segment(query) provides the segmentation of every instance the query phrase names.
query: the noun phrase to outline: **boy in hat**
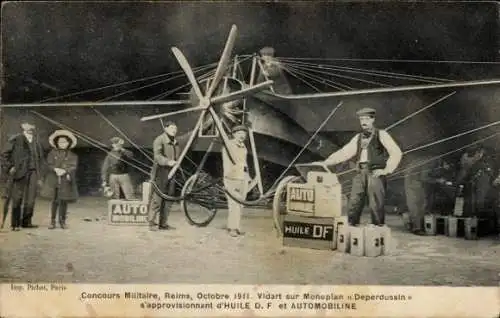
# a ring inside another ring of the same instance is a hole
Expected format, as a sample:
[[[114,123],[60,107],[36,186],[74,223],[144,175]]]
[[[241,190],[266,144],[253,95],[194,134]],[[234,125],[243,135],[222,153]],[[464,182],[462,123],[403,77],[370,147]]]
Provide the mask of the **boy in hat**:
[[[158,230],[170,230],[175,228],[168,224],[168,215],[173,201],[167,201],[161,197],[159,191],[173,197],[175,193],[175,174],[169,181],[168,176],[172,168],[176,165],[180,151],[179,145],[176,139],[177,131],[177,126],[173,121],[168,121],[164,126],[164,132],[155,139],[153,143],[154,163],[152,171],[151,180],[155,183],[156,187],[153,185],[152,197],[150,202],[149,211],[149,216],[150,230],[155,231],[155,219],[157,214],[159,214]]]
[[[77,139],[72,133],[66,130],[56,130],[49,138],[49,143],[53,148],[49,153],[47,157],[47,163],[49,170],[45,178],[45,181],[41,192],[41,196],[52,200],[51,209],[51,221],[49,229],[55,229],[56,225],[56,217],[59,211],[59,224],[62,229],[66,229],[66,220],[68,203],[77,201],[78,195],[76,177],[76,173],[78,162],[78,158],[76,154],[71,151],[77,144]]]
[[[133,157],[133,153],[123,147],[124,143],[124,139],[117,137],[111,138],[112,149],[108,154],[104,160],[101,173],[102,179],[102,184],[103,188],[110,187],[113,193],[113,198],[117,199],[120,198],[120,190],[122,191],[126,200],[134,200],[134,191],[129,172],[130,167],[126,160]]]
[[[228,192],[240,200],[245,200],[247,192],[248,182],[250,178],[248,173],[247,158],[247,149],[245,143],[249,129],[243,125],[239,125],[232,128],[232,132],[233,138],[228,141],[227,148],[229,149],[224,148],[222,152],[223,169],[224,177],[224,185]],[[231,236],[235,236],[242,235],[240,220],[243,206],[229,195],[227,193],[226,195],[228,202],[228,212],[227,229]],[[235,161],[233,163],[227,154],[228,150]]]
[[[12,204],[12,221],[11,226],[13,231],[19,231],[20,227],[27,228],[36,228],[32,221],[38,184],[40,183],[42,158],[43,151],[34,133],[35,126],[27,121],[21,122],[22,133],[15,135],[9,139],[6,147],[2,153],[2,157],[4,164],[11,179],[10,197]]]
[[[349,223],[354,226],[359,224],[362,211],[367,199],[371,210],[372,223],[378,225],[385,225],[385,212],[384,207],[386,180],[385,179],[387,175],[392,173],[398,166],[402,158],[402,153],[399,147],[390,135],[384,130],[378,129],[374,126],[375,116],[375,110],[371,108],[363,108],[356,113],[361,124],[362,132],[355,135],[348,144],[336,152],[331,155],[322,163],[326,165],[335,165],[355,157],[357,164],[357,172],[352,181],[352,186],[348,212]]]

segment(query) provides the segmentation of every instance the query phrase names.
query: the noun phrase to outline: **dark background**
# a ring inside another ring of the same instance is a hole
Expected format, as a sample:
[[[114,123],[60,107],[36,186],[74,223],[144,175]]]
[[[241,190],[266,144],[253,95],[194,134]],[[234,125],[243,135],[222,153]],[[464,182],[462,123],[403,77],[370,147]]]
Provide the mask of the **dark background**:
[[[82,90],[178,70],[178,65],[170,51],[171,46],[179,46],[193,66],[204,65],[218,60],[231,25],[237,24],[239,31],[234,54],[252,54],[267,45],[273,46],[280,57],[309,57],[386,59],[496,61],[499,56],[498,4],[494,2],[348,2],[344,3],[322,2],[158,2],[49,2],[8,2],[2,4],[2,49],[5,78],[2,102],[27,102],[54,96],[55,92],[36,83],[45,83],[59,90],[60,94]],[[381,64],[364,64],[386,70],[403,71],[408,73],[459,79],[492,77],[499,69],[490,65],[446,64],[385,63]],[[152,92],[144,90],[121,97],[129,100],[149,98]],[[84,95],[85,100],[96,99],[91,95]]]

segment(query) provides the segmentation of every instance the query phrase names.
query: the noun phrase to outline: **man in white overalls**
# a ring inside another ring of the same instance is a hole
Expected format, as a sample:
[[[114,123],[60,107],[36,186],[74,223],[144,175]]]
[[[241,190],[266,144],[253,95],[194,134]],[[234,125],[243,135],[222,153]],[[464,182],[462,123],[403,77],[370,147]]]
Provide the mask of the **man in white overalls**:
[[[238,125],[233,128],[232,131],[233,138],[228,140],[227,149],[225,147],[222,152],[223,169],[224,177],[224,186],[233,196],[240,200],[245,200],[246,198],[248,183],[250,178],[248,173],[247,158],[247,149],[245,143],[248,131],[247,127],[243,125]],[[241,230],[241,216],[243,205],[232,198],[230,195],[226,194],[228,202],[228,210],[227,229],[232,237],[245,234]],[[228,149],[235,162],[232,162],[227,153]]]

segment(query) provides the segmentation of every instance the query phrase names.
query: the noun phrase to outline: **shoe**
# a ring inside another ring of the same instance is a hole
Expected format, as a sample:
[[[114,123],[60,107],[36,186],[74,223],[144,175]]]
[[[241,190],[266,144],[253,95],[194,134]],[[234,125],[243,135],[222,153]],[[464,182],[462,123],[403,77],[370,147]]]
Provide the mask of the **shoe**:
[[[62,224],[60,225],[61,229],[67,229],[68,228],[66,224]]]
[[[229,235],[233,237],[237,237],[239,235],[237,231],[238,230],[230,230],[229,233]]]
[[[161,230],[175,230],[175,227],[173,227],[169,225],[165,225],[163,226],[159,226],[158,229]]]
[[[13,231],[20,231],[20,228],[19,227],[15,227],[14,229],[13,227]]]
[[[38,225],[30,224],[26,225],[21,226],[24,228],[38,228]]]
[[[56,225],[55,224],[51,224],[48,228],[49,229],[55,229],[56,227]]]
[[[235,230],[238,235],[243,236],[245,235],[245,232],[241,231],[237,229],[238,230]]]

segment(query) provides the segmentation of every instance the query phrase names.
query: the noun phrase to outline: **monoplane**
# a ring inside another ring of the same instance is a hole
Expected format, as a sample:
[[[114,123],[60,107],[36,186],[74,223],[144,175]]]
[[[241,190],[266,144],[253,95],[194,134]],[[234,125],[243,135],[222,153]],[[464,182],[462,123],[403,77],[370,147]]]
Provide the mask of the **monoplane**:
[[[185,56],[179,48],[173,47],[172,52],[189,82],[188,99],[174,100],[72,102],[49,102],[18,104],[1,104],[3,108],[76,107],[90,107],[152,161],[152,156],[135,143],[95,108],[99,106],[146,107],[161,109],[177,107],[175,111],[152,114],[140,118],[141,122],[158,121],[161,126],[167,117],[175,121],[182,119],[195,124],[184,136],[183,150],[169,175],[171,179],[179,170],[184,177],[176,179],[181,188],[180,196],[161,195],[166,199],[180,202],[188,221],[196,226],[207,226],[215,217],[217,210],[224,207],[227,195],[247,206],[258,206],[272,202],[276,226],[279,230],[279,219],[284,210],[283,205],[287,183],[303,181],[304,175],[295,174],[296,163],[326,157],[334,150],[338,148],[339,140],[333,141],[323,134],[323,130],[351,132],[359,129],[353,115],[357,107],[369,105],[384,115],[376,122],[381,128],[394,129],[404,123],[407,130],[414,134],[394,132],[406,154],[429,148],[497,125],[500,121],[490,122],[454,134],[443,138],[442,125],[459,129],[444,119],[437,121],[431,111],[435,106],[468,88],[500,85],[500,79],[459,81],[427,76],[415,76],[400,73],[314,63],[310,61],[291,58],[277,58],[273,56],[245,55],[233,55],[237,32],[237,26],[233,25],[215,71],[197,77],[195,73],[207,67],[192,68]],[[204,166],[215,148],[219,150],[227,144],[231,127],[238,124],[250,124],[249,143],[252,164],[252,176],[249,192],[253,198],[243,200],[223,187],[221,172]],[[263,184],[260,146],[255,141],[256,130],[259,134],[286,140],[299,147],[294,153],[284,150],[272,149],[275,161],[286,167],[266,191]],[[87,142],[105,151],[106,147],[102,142],[89,137],[37,111],[31,111],[36,115],[62,128],[70,129]],[[293,94],[283,72],[287,73],[316,90],[314,93]],[[406,85],[385,84],[348,75],[353,73],[389,79]],[[489,136],[440,154],[433,159],[454,153],[470,145],[492,138],[500,133],[496,133]],[[196,146],[205,154],[196,162],[187,154]],[[331,170],[340,176],[347,176],[352,169],[347,168]],[[415,96],[415,92],[429,92],[430,101]],[[382,86],[356,88],[352,83],[358,83]],[[317,86],[335,88],[335,92],[322,92]],[[255,103],[247,103],[251,98],[261,101],[258,108]],[[424,116],[426,121],[416,120],[417,115]],[[244,62],[251,62],[245,73]],[[318,85],[313,85],[304,79],[313,80]],[[185,167],[189,164],[195,168],[190,171]],[[342,185],[348,191],[348,181]],[[436,99],[431,93],[440,94]],[[150,171],[142,167],[144,174]],[[492,96],[491,103],[497,103]],[[419,162],[413,168],[425,163]]]

